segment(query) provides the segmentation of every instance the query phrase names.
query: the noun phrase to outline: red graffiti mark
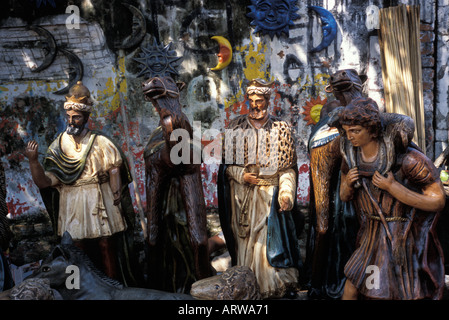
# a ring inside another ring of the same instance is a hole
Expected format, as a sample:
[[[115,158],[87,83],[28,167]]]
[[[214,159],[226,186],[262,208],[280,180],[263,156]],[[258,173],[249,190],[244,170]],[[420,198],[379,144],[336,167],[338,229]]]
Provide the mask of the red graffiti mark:
[[[19,202],[17,198],[15,203],[12,201],[14,200],[7,202],[8,212],[14,217],[15,217],[19,216],[28,211],[31,207],[25,202]]]
[[[309,171],[309,165],[307,164],[303,164],[299,169],[299,174],[308,173]]]
[[[241,115],[248,114],[249,112],[247,102],[246,104],[247,100],[245,97],[245,100],[238,102],[235,103],[231,106],[225,109],[226,117],[225,122],[225,126],[227,126],[233,117],[233,115]]]
[[[12,151],[12,153],[8,155],[7,156],[8,161],[12,161],[21,162],[25,159],[25,157],[21,151],[20,151],[14,150],[16,151]]]
[[[121,109],[120,107],[113,110],[109,113],[105,115],[105,119],[114,121],[117,120],[118,117],[121,111]],[[123,106],[123,107],[125,110],[126,113],[126,106]]]
[[[17,188],[21,191],[23,191],[28,190],[19,183],[17,186]]]
[[[143,149],[137,152],[133,152],[135,160],[136,159],[140,159],[141,157],[143,158],[144,151]]]
[[[129,131],[132,137],[133,136],[138,137],[139,135],[139,126],[140,126],[139,122],[135,121],[134,122],[130,121],[129,124]]]
[[[297,201],[302,205],[308,205],[308,204],[310,200],[310,187],[308,187],[306,192],[305,195],[302,189],[298,189],[297,194]]]
[[[275,96],[273,102],[273,108],[272,113],[273,115],[277,115],[282,109],[281,104],[282,106],[282,102],[280,93],[276,91]]]
[[[205,139],[201,139],[201,143],[203,147],[205,147],[209,144],[213,142],[214,140]]]
[[[107,130],[105,127],[105,123],[102,121],[95,119],[89,119],[88,124],[88,128],[92,130],[96,130],[100,131]]]
[[[200,165],[200,168],[201,174],[206,176],[207,178],[207,171],[208,173],[206,165],[203,163]]]
[[[215,171],[212,173],[212,177],[211,182],[216,183],[217,183],[218,179],[218,173],[219,172]]]
[[[249,113],[249,109],[247,104],[246,103],[246,98],[245,101],[242,102],[240,106],[240,110],[239,114],[242,115],[247,114]]]

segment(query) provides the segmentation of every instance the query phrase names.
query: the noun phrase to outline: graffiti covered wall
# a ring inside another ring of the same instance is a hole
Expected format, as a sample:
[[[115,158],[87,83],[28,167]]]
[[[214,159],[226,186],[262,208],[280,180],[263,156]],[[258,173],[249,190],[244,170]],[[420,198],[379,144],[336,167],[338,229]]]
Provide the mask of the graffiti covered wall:
[[[63,106],[64,94],[57,94],[78,78],[90,89],[95,102],[95,108],[89,123],[89,128],[103,130],[119,142],[131,162],[136,184],[133,188],[136,204],[145,207],[143,151],[151,132],[157,127],[159,118],[150,102],[144,100],[141,91],[141,65],[137,60],[152,44],[169,45],[181,59],[176,80],[186,82],[186,87],[181,94],[181,102],[190,120],[200,122],[198,133],[204,146],[213,141],[234,117],[248,112],[248,103],[244,94],[247,83],[254,78],[276,81],[269,111],[289,122],[293,127],[297,144],[299,176],[298,199],[305,206],[309,200],[309,188],[307,144],[313,112],[325,102],[334,98],[324,91],[330,74],[339,69],[352,68],[369,76],[365,91],[383,107],[383,93],[375,11],[384,6],[384,1],[339,0],[277,1],[237,0],[105,1],[86,0],[70,1],[23,0],[3,3],[0,30],[0,122],[1,160],[5,165],[8,193],[8,207],[11,215],[35,214],[44,211],[39,191],[32,182],[27,160],[22,153],[24,145],[32,138],[39,142],[40,157],[56,136],[65,129]],[[202,164],[202,175],[207,207],[217,207],[216,182],[218,164]],[[217,55],[222,47],[212,36],[221,36],[228,40],[232,54],[228,65],[220,70]],[[37,26],[46,30],[49,34],[31,26]],[[422,10],[424,18],[428,11]]]

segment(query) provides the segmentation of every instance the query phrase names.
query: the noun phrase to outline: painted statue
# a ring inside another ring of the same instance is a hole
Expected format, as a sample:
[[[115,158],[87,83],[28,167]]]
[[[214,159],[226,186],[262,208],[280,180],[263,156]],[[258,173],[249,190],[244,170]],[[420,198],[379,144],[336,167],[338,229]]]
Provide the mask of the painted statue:
[[[61,237],[66,230],[70,233],[76,245],[83,249],[105,274],[128,285],[136,285],[138,272],[130,268],[134,263],[132,237],[135,217],[128,185],[132,181],[126,158],[118,146],[109,138],[100,132],[88,129],[87,124],[93,105],[88,88],[80,81],[71,87],[64,106],[68,124],[66,130],[58,136],[48,148],[42,166],[38,160],[38,145],[36,141],[29,141],[25,153],[29,161],[33,181],[39,188],[45,205],[52,221],[55,233]]]
[[[396,127],[393,132],[386,127],[375,101],[369,98],[356,98],[338,113],[338,119],[336,123],[342,137],[340,146],[342,155],[340,196],[343,201],[352,201],[360,223],[360,228],[356,248],[345,267],[346,282],[342,299],[357,299],[361,297],[372,299],[406,300],[427,299],[441,299],[444,287],[444,275],[443,252],[435,230],[440,212],[445,204],[445,196],[442,184],[435,166],[422,152],[409,144],[395,145],[393,138],[396,131],[407,131],[407,128]]]
[[[211,267],[209,261],[206,209],[199,163],[193,161],[193,152],[201,156],[201,151],[189,142],[193,139],[193,131],[187,116],[182,111],[182,107],[179,101],[180,91],[185,84],[176,84],[171,76],[151,77],[145,81],[142,89],[146,99],[150,100],[158,113],[160,120],[160,125],[151,135],[144,154],[146,172],[145,179],[146,183],[148,240],[149,246],[149,268],[148,272],[150,287],[166,291],[188,293],[193,282],[211,276]],[[184,161],[178,161],[173,158],[175,154],[177,159],[180,152],[176,151],[179,146],[185,146]],[[182,141],[170,140],[175,132],[180,132],[185,135]]]
[[[302,218],[296,208],[297,172],[297,160],[294,140],[288,123],[268,114],[268,110],[272,84],[259,79],[251,81],[246,91],[250,106],[248,114],[233,119],[227,127],[224,146],[224,163],[220,164],[217,189],[218,193],[220,222],[232,260],[233,265],[249,266],[256,276],[262,299],[289,297],[295,297],[302,265],[297,236],[301,230]]]
[[[342,69],[329,76],[329,84],[326,88],[326,92],[333,93],[336,99],[325,104],[321,110],[319,122],[313,128],[308,142],[310,161],[310,184],[311,188],[310,211],[310,221],[308,233],[308,243],[306,257],[306,267],[309,278],[308,296],[312,299],[340,299],[343,292],[345,280],[343,268],[355,248],[355,241],[358,228],[358,221],[351,204],[342,202],[339,198],[339,181],[341,158],[339,147],[340,143],[340,136],[337,128],[329,126],[328,122],[331,118],[332,111],[339,107],[344,107],[355,98],[362,97],[362,86],[366,79],[366,75],[359,75],[357,71],[352,69]]]

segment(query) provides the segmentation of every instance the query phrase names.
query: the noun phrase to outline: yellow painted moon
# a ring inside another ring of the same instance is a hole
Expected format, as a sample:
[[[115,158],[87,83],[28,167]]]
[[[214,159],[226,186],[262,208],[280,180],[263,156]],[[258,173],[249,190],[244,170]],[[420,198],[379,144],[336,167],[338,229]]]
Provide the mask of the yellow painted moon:
[[[223,69],[229,65],[232,59],[232,47],[229,41],[225,38],[221,36],[214,36],[210,39],[216,40],[219,45],[219,53],[217,54],[218,58],[218,64],[213,68],[211,68],[211,70],[216,71],[221,70]]]

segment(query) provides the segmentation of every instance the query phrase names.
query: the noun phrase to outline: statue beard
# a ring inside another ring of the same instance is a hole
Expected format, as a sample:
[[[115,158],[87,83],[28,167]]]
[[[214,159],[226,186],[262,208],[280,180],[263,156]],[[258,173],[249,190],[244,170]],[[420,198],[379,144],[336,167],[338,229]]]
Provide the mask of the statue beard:
[[[258,120],[262,119],[267,116],[266,115],[268,111],[266,108],[260,110],[256,108],[251,108],[249,112],[249,117],[254,120]]]
[[[85,123],[82,123],[84,124],[78,126],[73,124],[74,125],[69,125],[66,130],[66,132],[68,135],[79,136],[83,131],[85,127]]]

